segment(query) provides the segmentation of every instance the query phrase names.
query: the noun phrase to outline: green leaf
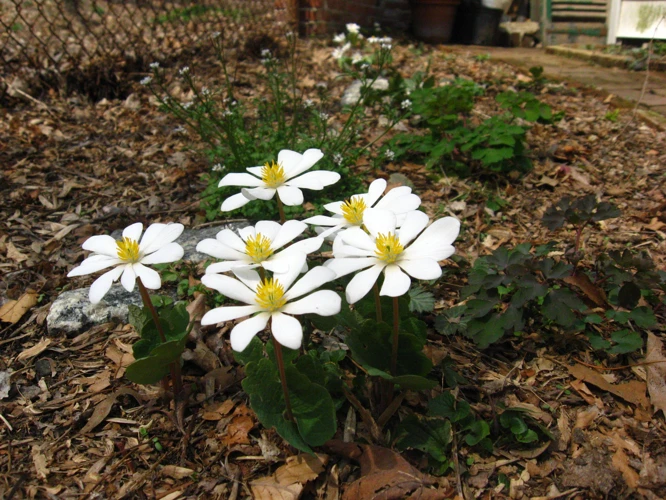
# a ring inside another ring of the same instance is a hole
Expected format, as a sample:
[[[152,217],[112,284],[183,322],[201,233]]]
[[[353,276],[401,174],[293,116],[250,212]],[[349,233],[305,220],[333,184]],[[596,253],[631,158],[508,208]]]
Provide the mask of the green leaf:
[[[632,309],[636,307],[641,297],[641,291],[637,284],[632,281],[628,281],[621,287],[618,293],[618,304],[622,307],[626,309]]]
[[[465,428],[469,431],[465,438],[465,442],[470,446],[474,446],[482,442],[486,437],[490,435],[490,429],[488,423],[484,420],[476,420]]]
[[[643,341],[641,335],[637,332],[626,329],[622,330],[616,331],[611,334],[611,340],[616,344],[606,351],[612,354],[624,354],[633,352],[643,347]]]
[[[411,312],[424,313],[422,312],[428,313],[434,311],[435,300],[434,295],[419,286],[415,286],[409,290],[408,295],[410,300],[409,305],[409,309]]]
[[[585,335],[587,335],[589,342],[593,349],[598,350],[605,350],[611,347],[612,344],[600,335],[596,333],[589,332]]]
[[[574,311],[581,311],[586,309],[585,304],[575,295],[569,290],[564,288],[551,290],[544,300],[542,311],[546,317],[564,327],[572,327],[576,321],[577,317]]]
[[[630,315],[630,319],[634,321],[637,326],[641,328],[649,328],[654,326],[657,322],[656,318],[650,308],[642,306],[631,311]]]
[[[257,362],[263,358],[264,352],[264,346],[262,341],[256,336],[255,336],[244,350],[240,352],[233,351],[233,355],[235,360],[242,365],[246,365],[251,362]]]
[[[473,320],[468,323],[466,335],[471,338],[477,344],[479,348],[483,349],[502,338],[505,332],[504,327],[505,317],[495,314],[484,320]]]
[[[451,424],[446,420],[440,418],[428,417],[423,417],[413,414],[408,416],[400,423],[396,429],[396,437],[395,444],[396,448],[402,451],[411,448],[419,450],[427,453],[439,462],[444,462],[448,460],[449,448],[452,439],[451,428]]]
[[[155,384],[169,374],[169,366],[160,363],[159,359],[150,356],[139,359],[132,363],[126,368],[125,375],[132,382],[145,385]]]
[[[446,392],[439,395],[430,401],[428,405],[429,409],[428,413],[431,415],[449,419],[450,421],[455,423],[464,419],[471,414],[471,410],[469,404],[463,400],[457,401],[455,397],[449,392]]]

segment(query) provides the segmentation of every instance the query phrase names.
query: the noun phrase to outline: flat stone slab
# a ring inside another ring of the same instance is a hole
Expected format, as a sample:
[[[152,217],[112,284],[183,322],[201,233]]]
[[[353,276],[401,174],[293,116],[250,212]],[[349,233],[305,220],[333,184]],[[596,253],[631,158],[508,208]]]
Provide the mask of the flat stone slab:
[[[141,307],[142,303],[138,289],[128,293],[120,284],[114,284],[99,304],[93,305],[88,299],[89,287],[63,292],[52,304],[46,319],[49,335],[60,335],[75,336],[97,325],[111,322],[120,323],[128,323],[128,307],[130,303]],[[193,262],[200,262],[212,257],[195,251],[199,241],[208,238],[214,238],[219,231],[226,228],[236,230],[249,225],[249,221],[236,221],[198,229],[186,229],[177,241],[183,248],[185,252],[183,260]],[[111,234],[116,239],[120,238],[122,231],[117,231]],[[90,277],[91,283],[98,274]]]

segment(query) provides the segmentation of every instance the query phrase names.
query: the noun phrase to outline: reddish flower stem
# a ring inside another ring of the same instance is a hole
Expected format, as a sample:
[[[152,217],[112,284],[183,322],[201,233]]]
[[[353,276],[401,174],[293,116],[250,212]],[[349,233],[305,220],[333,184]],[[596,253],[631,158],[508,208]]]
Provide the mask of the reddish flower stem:
[[[272,339],[281,382],[284,397],[285,401],[286,413],[287,419],[294,423],[295,423],[291,407],[288,391],[287,383],[281,344],[277,341],[273,335],[270,335]]]

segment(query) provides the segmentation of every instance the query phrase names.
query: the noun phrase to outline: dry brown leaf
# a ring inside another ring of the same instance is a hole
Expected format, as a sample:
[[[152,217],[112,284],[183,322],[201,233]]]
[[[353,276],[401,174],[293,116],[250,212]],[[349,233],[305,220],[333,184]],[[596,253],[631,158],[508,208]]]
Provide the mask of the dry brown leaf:
[[[563,278],[563,281],[580,289],[584,292],[585,296],[598,306],[603,307],[607,307],[607,300],[605,292],[599,287],[594,284],[585,273],[577,273],[577,274]]]
[[[650,401],[656,412],[660,410],[666,417],[666,357],[664,356],[663,343],[658,337],[650,332],[647,332],[647,350],[645,359],[647,376],[647,386],[650,397]]]
[[[287,500],[299,498],[302,491],[306,483],[315,479],[324,471],[324,467],[328,460],[328,456],[323,454],[318,454],[314,456],[307,454],[303,454],[295,456],[289,457],[284,465],[278,468],[272,476],[259,479],[251,482],[250,487],[255,500]]]
[[[166,476],[170,477],[174,479],[181,479],[192,476],[195,471],[189,468],[172,465],[165,465],[161,470],[162,474]]]
[[[232,419],[227,426],[221,440],[228,448],[238,444],[249,444],[250,442],[248,435],[256,423],[249,409],[243,404],[238,406],[234,412]]]
[[[22,262],[28,259],[28,256],[20,252],[14,245],[11,241],[7,243],[7,258],[13,260],[18,263]]]
[[[88,433],[104,421],[110,412],[114,404],[119,396],[126,394],[130,395],[139,402],[141,402],[141,398],[137,392],[127,388],[122,388],[109,395],[96,406],[90,418],[82,428],[79,433],[84,434]]]
[[[28,359],[32,358],[38,355],[48,348],[51,343],[51,339],[46,338],[42,338],[38,343],[31,347],[25,350],[18,354],[17,359],[19,361],[24,361]]]
[[[50,472],[50,470],[47,466],[47,461],[46,457],[42,452],[41,447],[37,445],[33,445],[32,450],[32,457],[36,472],[38,477],[42,479],[46,479]]]
[[[23,294],[18,300],[11,300],[7,302],[0,307],[0,321],[13,324],[17,323],[25,313],[37,304],[38,298],[38,294],[31,292]]]
[[[627,456],[622,449],[618,449],[612,457],[612,464],[614,468],[621,472],[626,484],[631,488],[637,488],[639,481],[639,474],[629,465]]]
[[[640,381],[631,381],[619,384],[611,384],[605,380],[603,376],[597,371],[580,364],[567,367],[570,374],[579,379],[594,385],[601,389],[609,392],[629,402],[646,408],[649,404],[648,400],[645,394],[646,390],[646,384]]]

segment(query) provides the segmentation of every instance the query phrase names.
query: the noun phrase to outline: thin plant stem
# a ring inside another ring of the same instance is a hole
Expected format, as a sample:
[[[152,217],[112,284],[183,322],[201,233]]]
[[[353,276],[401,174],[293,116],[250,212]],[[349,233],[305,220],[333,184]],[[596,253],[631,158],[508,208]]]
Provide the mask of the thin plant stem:
[[[280,219],[281,224],[285,224],[286,220],[283,203],[282,202],[277,193],[276,194],[277,203]]]
[[[162,344],[167,342],[157,311],[152,303],[148,292],[141,280],[137,275],[137,281],[140,294],[145,307],[149,310],[158,331]],[[171,379],[174,392],[174,398],[176,400],[182,389],[182,381],[179,363],[175,362],[169,365]]]
[[[376,316],[377,322],[382,322],[382,312],[379,291],[379,287],[376,281],[373,287],[375,302]]]
[[[272,339],[281,382],[283,394],[285,400],[286,414],[288,420],[295,423],[295,420],[293,416],[288,390],[285,370],[281,344],[271,335]]]
[[[399,331],[399,302],[398,297],[393,297],[393,337],[392,344],[391,367],[391,375],[397,376],[397,363],[398,353]]]

